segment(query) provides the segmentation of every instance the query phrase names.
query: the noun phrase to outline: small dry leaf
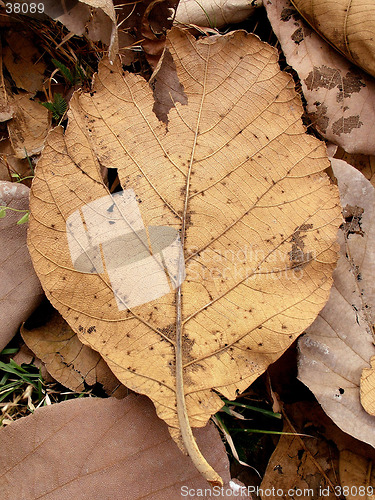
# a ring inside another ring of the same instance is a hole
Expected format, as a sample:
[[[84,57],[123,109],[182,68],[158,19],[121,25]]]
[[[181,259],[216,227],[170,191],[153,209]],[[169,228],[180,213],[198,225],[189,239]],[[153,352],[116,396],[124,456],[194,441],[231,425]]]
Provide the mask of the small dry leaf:
[[[23,89],[33,94],[42,89],[42,85],[44,78],[44,74],[46,66],[39,52],[32,42],[17,31],[10,31],[6,37],[7,44],[4,48],[3,55],[3,61],[15,84],[19,89]]]
[[[160,415],[178,436],[181,428],[202,426],[223,405],[217,391],[231,399],[250,385],[313,320],[327,300],[337,255],[335,245],[337,228],[341,220],[336,189],[322,171],[328,166],[324,145],[306,133],[301,121],[302,108],[291,77],[279,70],[275,49],[242,31],[195,41],[188,33],[173,28],[168,38],[168,46],[189,103],[170,109],[168,130],[153,113],[154,100],[148,83],[138,75],[123,73],[121,66],[102,63],[91,94],[74,94],[66,134],[59,128],[51,132],[33,183],[32,210],[29,244],[35,267],[49,298],[84,343],[99,351],[118,379],[128,387],[152,398]],[[76,240],[73,218],[81,228],[80,209],[100,199],[111,201],[104,213],[103,238],[113,241],[119,225],[137,240],[145,227],[165,226],[169,241],[153,241],[154,256],[147,250],[144,257],[158,263],[160,248],[168,248],[164,257],[173,287],[169,286],[164,271],[152,269],[130,256],[109,250],[108,258],[116,254],[116,262],[106,264],[107,273],[102,272],[98,253]],[[106,167],[117,169],[124,192],[112,200],[101,179],[98,160]],[[178,252],[183,244],[187,277],[175,294],[183,272],[180,256],[169,257],[168,250]],[[136,223],[117,211],[117,202],[131,204],[132,220],[138,214]],[[86,261],[85,267],[73,264],[70,248],[74,249],[73,262]],[[66,222],[71,215],[69,230],[69,247]]]
[[[273,499],[314,498],[319,499],[338,500],[323,475],[322,470],[331,481],[335,482],[336,471],[338,467],[338,458],[337,453],[326,439],[314,437],[282,435],[268,463],[260,488],[263,492],[273,490],[274,494],[261,496],[263,500]],[[293,431],[286,422],[282,431],[289,433]],[[310,432],[311,428],[306,430]]]
[[[316,401],[300,401],[296,403],[284,405],[285,418],[289,418],[293,425],[292,432],[297,431],[308,436],[282,436],[274,453],[269,462],[262,487],[282,488],[284,494],[283,499],[287,500],[301,498],[323,500],[327,498],[332,498],[336,500],[348,497],[341,495],[343,486],[352,485],[366,485],[366,479],[356,482],[360,476],[355,469],[361,463],[372,464],[375,459],[375,449],[341,431],[323,411],[321,406]],[[349,480],[349,476],[342,476],[342,453],[345,449],[357,452],[356,460],[353,464],[353,474]],[[273,494],[263,495],[262,500],[273,500]],[[362,492],[362,499],[371,500],[366,495]],[[288,495],[288,488],[294,490],[292,494]],[[285,431],[289,432],[292,430],[285,425]],[[330,497],[327,489],[330,485]],[[296,487],[303,489],[297,492]],[[333,495],[334,490],[338,496]],[[305,491],[310,488],[314,490]]]
[[[23,363],[28,364],[32,364],[38,368],[39,368],[44,382],[47,383],[55,383],[56,381],[50,374],[47,370],[43,362],[38,358],[35,355],[24,343],[18,351],[12,358],[14,362],[21,366]]]
[[[341,429],[360,440],[368,443],[375,447],[375,437],[374,433],[375,417],[368,414],[360,404],[360,381],[363,368],[370,368],[370,359],[375,353],[373,331],[375,296],[373,283],[375,261],[374,257],[375,239],[375,190],[359,171],[341,160],[334,159],[331,163],[338,182],[345,221],[339,232],[341,255],[334,275],[334,282],[329,301],[313,324],[307,329],[307,333],[299,341],[300,352],[298,377],[315,395],[325,411]]]
[[[301,81],[302,90],[307,102],[307,110],[314,126],[326,138],[351,153],[375,154],[375,130],[373,124],[373,118],[375,114],[375,81],[365,73],[351,64],[343,57],[334,50],[302,20],[299,14],[288,0],[268,0],[265,5],[271,25],[279,40],[287,61],[296,71]]]
[[[27,158],[21,159],[16,157],[11,143],[8,137],[0,142],[0,180],[13,181],[20,178],[30,177],[29,179],[25,179],[24,183],[30,183],[27,185],[31,185],[32,172],[30,168],[30,164]],[[15,176],[20,176],[18,177],[12,177],[12,173]]]
[[[344,450],[340,452],[339,459],[339,471],[342,490],[344,492],[346,500],[375,500],[375,466],[374,462],[348,450]]]
[[[48,110],[37,101],[31,100],[32,94],[28,93],[20,93],[12,96],[11,102],[15,111],[12,120],[8,122],[8,130],[10,139],[17,158],[25,158],[41,152],[49,129],[51,125]]]
[[[41,286],[32,266],[26,243],[26,236],[27,224],[17,225],[17,221],[25,214],[7,209],[5,217],[0,219],[0,281],[1,285],[0,298],[0,352],[16,333],[19,326],[30,314],[36,307],[40,301],[42,292]],[[29,188],[21,184],[0,181],[0,206],[7,206],[19,210],[24,210],[28,209]]]
[[[43,325],[28,329],[25,324],[21,328],[21,334],[26,344],[45,364],[48,371],[58,382],[72,390],[78,392],[82,391],[86,385],[92,386],[98,383],[102,384],[105,391],[109,394],[120,398],[125,396],[127,391],[111,372],[99,353],[82,344],[76,335],[57,311],[51,311],[44,307],[42,312],[47,320]]]
[[[175,22],[188,25],[191,24],[204,27],[219,28],[226,25],[234,23],[238,23],[243,21],[252,15],[256,8],[262,5],[262,0],[257,0],[253,1],[243,0],[180,0],[176,13]]]
[[[295,6],[306,20],[326,39],[339,51],[347,58],[361,67],[371,75],[375,77],[375,41],[373,35],[375,31],[375,5],[367,0],[354,0],[349,2],[346,0],[292,0]]]
[[[199,491],[212,491],[188,459],[181,454],[168,434],[167,427],[156,415],[151,403],[144,397],[130,395],[123,400],[91,398],[77,399],[37,409],[34,414],[20,419],[0,430],[2,449],[0,460],[0,489],[3,498],[35,500],[42,498],[47,500],[101,500],[105,499],[150,500],[175,500],[182,497],[182,487]],[[228,459],[218,431],[211,424],[196,433],[198,443],[225,480],[224,495],[217,498],[233,498],[233,490],[229,484],[230,479]],[[249,498],[240,496],[235,498]]]
[[[360,385],[360,395],[361,403],[366,412],[374,416],[375,416],[375,355],[370,360],[370,368],[364,368],[361,376]]]
[[[8,121],[13,117],[14,111],[9,102],[5,86],[4,78],[3,73],[3,62],[2,45],[0,39],[0,122]]]

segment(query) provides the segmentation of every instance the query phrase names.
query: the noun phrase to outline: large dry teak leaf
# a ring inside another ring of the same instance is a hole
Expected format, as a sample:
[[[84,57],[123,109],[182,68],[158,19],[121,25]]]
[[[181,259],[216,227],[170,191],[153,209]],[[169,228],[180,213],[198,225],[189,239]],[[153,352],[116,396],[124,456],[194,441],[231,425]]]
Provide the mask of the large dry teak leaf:
[[[21,184],[4,181],[0,181],[0,206],[5,206],[22,212],[7,209],[5,217],[0,218],[0,285],[0,352],[16,333],[20,325],[30,314],[40,301],[42,292],[39,281],[33,269],[26,243],[26,224],[17,225],[17,221],[25,214],[21,211],[28,209],[29,188]]]
[[[338,182],[345,221],[339,233],[341,255],[334,275],[334,283],[328,303],[308,330],[306,335],[299,340],[300,355],[298,376],[302,382],[306,384],[315,395],[325,411],[341,429],[360,440],[368,443],[375,447],[375,438],[374,433],[375,417],[367,413],[361,404],[360,397],[360,383],[363,370],[370,368],[370,358],[375,355],[373,330],[375,307],[375,293],[373,283],[375,271],[374,267],[375,229],[374,221],[375,207],[375,191],[371,184],[358,170],[341,160],[332,160],[333,169]]]
[[[312,26],[338,50],[350,60],[361,67],[375,77],[375,41],[373,35],[375,31],[375,5],[367,0],[316,0],[292,0],[297,9]]]
[[[116,397],[125,397],[126,389],[119,382],[110,370],[98,352],[94,351],[89,347],[81,343],[77,336],[56,310],[50,311],[44,307],[41,312],[47,320],[43,324],[34,327],[26,325],[21,326],[21,334],[26,344],[45,364],[47,369],[54,379],[70,389],[77,392],[84,390],[85,385],[92,386],[99,382],[107,393]]]
[[[74,94],[67,130],[55,129],[49,136],[33,185],[29,246],[36,269],[49,298],[85,344],[100,352],[116,376],[129,388],[149,396],[176,438],[181,433],[188,451],[209,480],[220,480],[205,468],[193,442],[189,425],[200,428],[223,404],[218,392],[230,399],[250,385],[313,320],[328,298],[332,270],[336,261],[336,232],[341,220],[336,189],[322,171],[328,166],[324,145],[306,133],[301,121],[302,105],[296,95],[292,78],[279,70],[275,49],[242,31],[195,41],[188,33],[175,29],[169,34],[168,45],[188,102],[170,109],[168,128],[152,113],[154,103],[150,86],[139,76],[122,72],[121,67],[102,63],[91,94]],[[98,164],[117,169],[124,192],[111,197],[100,176]],[[184,267],[179,249],[184,251]]]
[[[288,0],[269,0],[264,4],[273,29],[279,40],[287,61],[296,71],[301,81],[302,90],[307,102],[307,110],[313,125],[321,135],[351,153],[375,154],[375,131],[373,125],[373,119],[375,112],[375,80],[347,61],[344,57],[339,54],[307,25]]]
[[[131,395],[122,400],[91,398],[77,399],[37,409],[33,415],[22,418],[0,430],[2,449],[0,460],[0,484],[2,499],[51,500],[102,500],[106,499],[149,500],[175,500],[182,497],[183,488],[197,492],[209,489],[203,478],[199,475],[187,457],[183,457],[168,434],[166,426],[156,415],[149,401],[143,397]],[[198,442],[209,458],[225,479],[224,494],[217,498],[233,498],[233,484],[230,479],[228,458],[218,432],[212,424],[196,432]],[[249,497],[237,496],[242,500]]]

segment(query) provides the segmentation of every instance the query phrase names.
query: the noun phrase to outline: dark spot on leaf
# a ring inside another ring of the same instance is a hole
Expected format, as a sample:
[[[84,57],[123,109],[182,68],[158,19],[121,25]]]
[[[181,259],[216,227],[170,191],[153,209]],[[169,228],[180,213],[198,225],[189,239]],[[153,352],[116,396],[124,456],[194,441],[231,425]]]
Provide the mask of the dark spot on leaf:
[[[329,119],[326,115],[328,109],[327,106],[318,104],[317,106],[317,110],[314,112],[310,113],[310,117],[312,122],[325,134],[329,125]]]
[[[300,18],[296,10],[292,8],[283,8],[280,18],[283,22],[287,22],[288,21],[293,17],[295,19],[299,20]]]
[[[276,465],[273,469],[273,470],[278,472],[279,474],[283,474],[283,470],[281,465],[280,464]]]
[[[352,234],[357,234],[363,237],[364,233],[361,227],[361,219],[364,212],[363,208],[356,206],[352,206],[347,204],[343,209],[342,213],[345,221],[340,227],[344,232],[346,237],[348,237]]]
[[[312,71],[309,74],[305,80],[305,83],[309,91],[316,89],[325,88],[329,90],[339,86],[342,84],[342,81],[340,73],[338,69],[328,67],[328,66],[323,65],[319,67],[314,66]]]
[[[303,240],[306,236],[303,233],[313,228],[313,224],[304,224],[296,228],[291,238],[292,246],[292,250],[288,253],[290,261],[294,264],[298,264],[297,268],[302,264],[308,262],[311,258],[311,252],[305,253],[304,250],[305,244]]]
[[[359,128],[364,124],[360,120],[358,115],[354,115],[347,117],[342,117],[332,124],[332,131],[335,135],[339,136],[344,133],[344,134],[348,134],[355,128]]]

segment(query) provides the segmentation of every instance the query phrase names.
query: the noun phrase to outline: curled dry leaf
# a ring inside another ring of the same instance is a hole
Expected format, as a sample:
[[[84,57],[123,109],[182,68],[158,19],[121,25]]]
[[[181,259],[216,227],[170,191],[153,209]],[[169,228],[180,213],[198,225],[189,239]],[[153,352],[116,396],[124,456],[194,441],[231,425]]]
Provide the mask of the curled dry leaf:
[[[25,90],[33,94],[42,89],[42,85],[44,78],[44,74],[46,66],[38,50],[30,40],[17,31],[12,31],[7,33],[6,40],[7,44],[4,48],[3,55],[4,64],[11,76],[17,88]]]
[[[374,38],[375,26],[375,5],[367,0],[352,0],[349,2],[346,0],[292,0],[294,5],[306,20],[330,43],[347,58],[361,67],[371,75],[375,77],[375,42]]]
[[[204,27],[219,28],[229,24],[242,22],[252,14],[256,8],[262,6],[262,0],[257,0],[253,1],[243,0],[180,0],[176,14],[175,22],[188,25],[191,24]]]
[[[142,41],[142,47],[152,68],[155,68],[162,54],[165,47],[165,42],[167,29],[171,28],[179,0],[161,0],[153,1],[145,0],[140,4],[141,9],[143,4],[146,8],[140,18],[139,34]]]
[[[23,213],[7,210],[6,216],[0,219],[0,281],[1,285],[0,300],[0,315],[1,319],[0,330],[0,352],[16,333],[19,326],[30,314],[38,304],[41,298],[42,290],[38,279],[33,269],[26,243],[26,224],[16,225]],[[0,206],[7,206],[19,210],[28,210],[29,188],[21,184],[0,181]]]
[[[339,458],[339,470],[341,486],[345,489],[345,496],[346,500],[363,500],[364,498],[367,500],[375,500],[375,466],[374,462],[348,450],[341,450]]]
[[[33,183],[32,206],[29,246],[33,261],[48,297],[84,343],[99,351],[118,379],[131,389],[149,396],[177,439],[182,431],[189,453],[195,456],[189,426],[200,427],[223,405],[217,391],[230,400],[250,385],[292,342],[311,323],[328,298],[332,270],[336,261],[335,233],[341,220],[336,189],[323,171],[328,165],[323,144],[305,133],[301,120],[302,107],[291,77],[279,70],[275,49],[242,31],[196,41],[186,32],[174,29],[166,40],[188,102],[170,109],[168,128],[152,113],[154,102],[149,84],[138,75],[123,73],[120,66],[102,63],[91,94],[74,94],[67,131],[58,128],[51,132]],[[88,224],[90,203],[98,204],[105,225],[95,241],[112,241],[115,247],[106,254],[106,273],[96,248],[90,247],[79,215],[81,208]],[[100,177],[98,160],[106,167],[117,169],[124,192],[111,198]],[[116,243],[124,246],[117,228],[126,233],[138,257],[115,251]],[[154,253],[150,255],[145,234],[150,236]],[[185,267],[179,252],[183,247]]]
[[[115,1],[116,10],[120,32],[120,41],[124,39],[127,45],[141,45],[147,60],[153,69],[156,68],[165,47],[165,39],[167,30],[171,28],[178,3],[178,0],[141,0],[135,3],[125,3],[120,0]],[[124,61],[129,64],[128,58],[127,56]],[[123,58],[124,49],[120,52]]]
[[[266,10],[273,29],[279,40],[287,61],[296,71],[301,81],[302,90],[307,102],[307,110],[313,124],[324,137],[351,153],[375,154],[375,132],[373,124],[373,119],[375,112],[375,81],[365,73],[351,64],[343,57],[334,50],[304,22],[288,0],[268,0],[265,4]]]
[[[342,148],[338,148],[338,150],[332,155],[328,152],[328,156],[333,156],[338,159],[341,159],[346,162],[353,166],[362,172],[362,173],[371,183],[375,188],[375,156],[370,155],[352,154],[346,153]]]
[[[111,372],[99,353],[84,345],[80,342],[77,336],[57,311],[50,311],[44,307],[43,312],[48,319],[43,325],[32,328],[24,324],[21,328],[21,334],[26,344],[45,364],[48,371],[58,382],[72,390],[78,392],[82,391],[86,385],[92,386],[100,382],[107,394],[119,397],[124,397],[127,391]]]
[[[21,159],[41,152],[43,148],[45,139],[51,124],[48,110],[37,101],[31,100],[32,94],[28,93],[20,93],[12,96],[11,101],[13,107],[15,111],[12,119],[8,123],[8,130],[11,143],[16,157]]]
[[[181,454],[168,434],[167,427],[156,415],[151,403],[144,397],[130,395],[123,400],[91,398],[76,399],[37,409],[34,414],[20,419],[0,430],[2,449],[0,460],[0,485],[3,498],[36,500],[42,498],[50,500],[67,500],[73,498],[84,500],[114,499],[123,498],[131,500],[175,500],[181,497],[181,487],[206,490],[208,486],[186,457]],[[228,458],[218,432],[212,424],[196,432],[198,442],[209,458],[225,479],[225,492],[233,493],[229,484],[230,479]],[[217,498],[234,498],[225,494]]]
[[[73,33],[80,36],[87,34],[88,38],[94,41],[101,41],[109,46],[109,54],[110,60],[114,58],[118,51],[118,39],[116,21],[116,15],[112,0],[72,0],[68,1],[60,0],[44,0],[43,5],[45,14],[65,25]],[[29,2],[33,0],[26,0]]]
[[[18,352],[11,358],[15,361],[14,362],[21,366],[23,364],[31,364],[31,363],[39,369],[44,382],[45,383],[55,383],[56,381],[50,374],[47,370],[44,363],[38,358],[35,355],[25,344],[22,344]]]
[[[338,180],[345,221],[339,232],[340,258],[334,274],[334,282],[329,301],[313,324],[307,329],[307,333],[298,341],[300,351],[298,377],[313,392],[325,411],[341,429],[360,440],[368,443],[375,447],[375,437],[374,433],[375,417],[367,413],[360,403],[360,383],[362,371],[370,367],[370,360],[375,353],[373,330],[375,307],[375,293],[373,282],[375,261],[374,256],[375,240],[375,191],[369,181],[357,170],[341,160],[333,159],[332,164],[334,173]]]

